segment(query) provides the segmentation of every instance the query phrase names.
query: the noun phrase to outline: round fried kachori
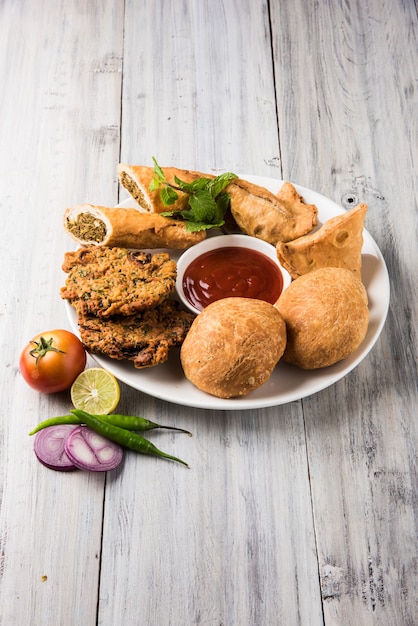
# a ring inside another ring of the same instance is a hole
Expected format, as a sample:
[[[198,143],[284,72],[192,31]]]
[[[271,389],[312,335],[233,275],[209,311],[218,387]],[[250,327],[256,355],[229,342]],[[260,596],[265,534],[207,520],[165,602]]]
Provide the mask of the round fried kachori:
[[[286,328],[282,316],[273,305],[257,299],[232,297],[222,299],[210,304],[196,317],[181,347],[181,361],[186,378],[202,391],[221,398],[229,398],[247,395],[267,381],[283,353],[286,343]]]
[[[282,315],[286,323],[287,333],[287,344],[282,360],[306,369],[314,369],[330,366],[352,354],[359,346],[365,337],[369,321],[367,292],[361,281],[349,269],[327,267],[315,270],[295,279],[288,288],[284,291],[275,305]]]

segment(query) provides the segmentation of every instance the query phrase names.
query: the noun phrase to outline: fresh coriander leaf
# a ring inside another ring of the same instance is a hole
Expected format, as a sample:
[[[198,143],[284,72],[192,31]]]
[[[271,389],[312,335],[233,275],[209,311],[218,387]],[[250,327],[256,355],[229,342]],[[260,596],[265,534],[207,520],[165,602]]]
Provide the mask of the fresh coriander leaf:
[[[162,201],[164,206],[169,206],[173,204],[178,199],[178,195],[176,191],[169,186],[166,186],[166,185],[161,188],[160,195]]]

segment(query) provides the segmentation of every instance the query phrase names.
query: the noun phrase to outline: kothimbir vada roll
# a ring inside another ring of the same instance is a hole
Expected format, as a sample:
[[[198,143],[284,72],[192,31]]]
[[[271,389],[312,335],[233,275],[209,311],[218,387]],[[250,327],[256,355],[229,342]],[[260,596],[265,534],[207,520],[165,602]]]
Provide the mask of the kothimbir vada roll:
[[[119,207],[111,208],[86,204],[80,204],[66,209],[64,216],[64,226],[69,235],[79,244],[114,247],[141,249],[147,248],[151,249],[160,248],[186,249],[206,238],[206,231],[188,232],[184,221],[174,219],[156,214],[145,213],[136,209]]]
[[[181,191],[178,191],[178,199],[173,204],[168,207],[163,204],[160,195],[160,188],[154,191],[150,191],[149,186],[154,176],[154,168],[149,166],[129,165],[121,162],[118,166],[118,174],[120,183],[143,210],[153,213],[161,213],[166,211],[183,210],[188,208],[189,195]],[[212,175],[208,175],[193,171],[171,167],[162,167],[168,183],[175,184],[175,176],[185,182],[191,182],[199,177],[214,178]]]
[[[279,241],[289,241],[308,233],[317,225],[317,206],[306,204],[291,183],[284,183],[277,195],[260,186],[237,177],[224,189],[230,195],[230,211],[238,227],[244,232],[275,245]],[[159,213],[169,210],[161,201],[160,190],[150,191],[149,186],[154,176],[154,168],[147,166],[138,166],[121,163],[117,166],[120,183],[144,211]],[[174,176],[188,183],[200,177],[214,179],[215,175],[172,167],[162,168],[168,182],[175,184]],[[189,195],[179,191],[177,200],[168,208],[172,211],[188,209]]]

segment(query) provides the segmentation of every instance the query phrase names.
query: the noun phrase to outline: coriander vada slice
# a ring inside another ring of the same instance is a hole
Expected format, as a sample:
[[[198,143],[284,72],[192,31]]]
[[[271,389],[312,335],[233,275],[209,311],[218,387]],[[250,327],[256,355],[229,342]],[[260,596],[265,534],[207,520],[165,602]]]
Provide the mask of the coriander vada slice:
[[[217,397],[226,399],[248,395],[268,380],[284,351],[286,343],[286,329],[284,321],[278,310],[271,304],[257,299],[236,297],[230,297],[213,302],[196,317],[182,345],[180,353],[181,362],[186,378],[200,390]]]
[[[308,370],[326,367],[334,364],[349,356],[359,347],[366,335],[369,322],[369,316],[367,292],[359,278],[355,276],[351,270],[344,268],[327,267],[318,269],[296,278],[281,295],[275,305],[285,320],[287,332],[287,343],[283,357],[284,361]]]

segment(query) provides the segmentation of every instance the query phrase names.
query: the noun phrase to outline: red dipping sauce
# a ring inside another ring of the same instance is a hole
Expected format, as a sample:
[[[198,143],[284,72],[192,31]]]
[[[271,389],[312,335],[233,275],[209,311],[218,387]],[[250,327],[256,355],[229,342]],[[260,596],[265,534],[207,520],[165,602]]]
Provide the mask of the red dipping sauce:
[[[228,297],[242,297],[258,299],[274,304],[282,292],[283,286],[283,278],[278,266],[264,254],[255,250],[241,247],[226,247],[216,249],[206,252],[190,263],[184,273],[183,280],[183,288],[185,297],[195,308],[201,311],[212,302]]]

